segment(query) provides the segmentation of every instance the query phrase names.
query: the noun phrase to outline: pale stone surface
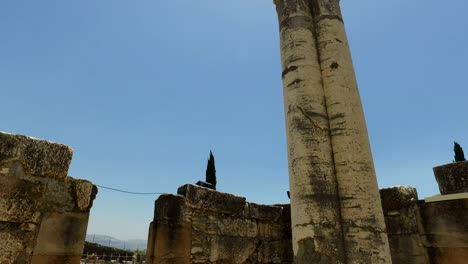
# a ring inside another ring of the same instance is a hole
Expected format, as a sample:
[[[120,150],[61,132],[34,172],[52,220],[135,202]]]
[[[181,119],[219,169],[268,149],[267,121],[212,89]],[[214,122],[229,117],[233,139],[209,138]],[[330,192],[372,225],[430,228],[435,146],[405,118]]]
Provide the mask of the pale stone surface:
[[[290,211],[288,205],[267,206],[245,202],[245,198],[215,191],[202,187],[190,185],[186,185],[179,189],[179,193],[185,195],[161,195],[155,203],[155,217],[150,226],[150,233],[147,252],[147,264],[174,263],[238,264],[259,263],[292,263],[292,246],[290,238]],[[234,209],[226,207],[226,203],[232,205]]]
[[[25,222],[34,223],[38,223],[40,219],[40,210],[45,192],[45,188],[42,183],[18,178],[0,174],[0,221],[21,223]]]
[[[57,178],[61,179],[66,177],[71,160],[73,152],[71,148],[65,145],[50,142],[19,135],[16,135],[0,132],[0,165],[8,162],[17,161],[23,164],[25,171],[29,174],[37,176]]]
[[[0,264],[28,264],[33,263],[64,264],[78,264],[83,248],[90,208],[97,192],[97,188],[87,181],[74,179],[66,176],[72,153],[71,149],[64,145],[0,132]]]
[[[319,62],[316,38],[310,1],[275,0],[279,20],[280,32],[283,88],[288,148],[289,173],[290,183],[293,247],[297,263],[309,263],[321,261],[333,263],[344,263],[343,244],[341,232],[340,215],[330,136],[327,107],[322,82],[321,68]]]
[[[51,213],[44,216],[44,217],[40,226],[39,232],[35,249],[34,250],[34,255],[48,255],[52,256],[71,255],[69,256],[77,255],[81,255],[84,245],[88,221],[88,214],[84,213]]]
[[[245,205],[245,197],[241,197],[230,194],[218,192],[214,190],[208,188],[197,186],[190,184],[188,184],[183,186],[178,189],[178,194],[184,196],[191,205],[200,208],[206,208],[225,213],[234,214],[240,214],[243,212]]]
[[[85,210],[89,208],[91,200],[93,188],[93,184],[90,182],[85,180],[77,179],[75,182],[75,189],[76,201],[77,205],[80,210]]]
[[[422,220],[417,202],[418,202],[418,196],[415,188],[404,186],[394,186],[396,187],[385,188],[380,190],[382,204],[388,236],[392,259],[393,263],[412,264],[425,264],[430,263],[428,251],[425,247],[421,235],[424,232],[422,224]]]
[[[341,207],[341,218],[345,247],[346,260],[350,263],[390,263],[391,259],[384,219],[369,141],[367,129],[347,38],[339,6],[339,0],[314,0],[314,19],[317,29],[316,34],[318,45],[318,51],[322,74],[323,86],[329,119],[330,134],[339,196]]]

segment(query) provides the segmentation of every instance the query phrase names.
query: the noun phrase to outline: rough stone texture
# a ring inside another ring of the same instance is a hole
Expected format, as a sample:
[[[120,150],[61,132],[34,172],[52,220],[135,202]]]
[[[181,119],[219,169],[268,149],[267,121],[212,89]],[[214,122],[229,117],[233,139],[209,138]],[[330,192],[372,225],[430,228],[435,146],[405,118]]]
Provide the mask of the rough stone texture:
[[[86,210],[90,207],[93,196],[93,190],[95,187],[91,182],[84,180],[76,180],[75,183],[75,191],[76,203],[79,209],[82,210]]]
[[[398,186],[389,188],[381,189],[380,192],[390,246],[392,262],[402,264],[422,264],[429,263],[429,258],[428,251],[424,245],[421,235],[422,228],[420,212],[417,204],[418,198],[417,193],[415,188],[403,186]]]
[[[207,203],[195,198],[195,206],[183,195],[161,195],[156,202],[154,220],[150,225],[147,254],[149,264],[171,263],[237,263],[293,263],[293,257],[291,223],[291,208],[288,204],[269,206],[245,202],[243,209],[235,203],[240,212],[226,213],[227,209],[211,202]],[[427,203],[419,199],[415,188],[403,186],[380,189],[380,194],[391,251],[391,261],[396,264],[419,264],[466,263],[468,255],[468,199],[462,199]],[[206,194],[212,190],[201,187],[187,185],[178,190],[190,190],[191,193],[179,192],[191,197],[217,197],[218,202],[223,201],[222,197],[233,200],[244,200],[244,198],[222,193]],[[295,263],[330,263],[307,250],[296,255]],[[311,240],[301,240],[299,250],[316,248]],[[367,263],[359,260],[345,263]],[[223,208],[219,212],[216,208]]]
[[[468,161],[464,161],[462,162],[457,162],[435,167],[433,169],[439,188],[441,194],[450,194],[468,192]]]
[[[297,263],[389,263],[391,259],[385,225],[364,115],[353,67],[352,60],[338,0],[275,0],[279,20],[280,32],[283,86],[285,109],[291,198],[293,247]]]
[[[419,200],[418,205],[420,209],[424,231],[425,244],[427,247],[440,248],[464,248],[468,251],[468,199],[461,199],[457,200],[453,200],[427,203]]]
[[[0,132],[0,164],[16,161],[21,162],[26,173],[36,176],[49,177],[61,179],[66,177],[71,160],[73,152],[71,148],[65,145],[50,142],[20,135],[16,135]]]
[[[32,263],[63,263],[78,264],[83,247],[90,209],[97,192],[97,188],[87,181],[74,179],[66,176],[73,151],[67,146],[27,137],[9,134],[0,132],[0,264],[21,263],[27,264]]]
[[[215,191],[207,188],[191,185],[186,185],[177,190],[181,195],[161,195],[156,202],[155,217],[150,226],[150,232],[147,251],[147,263],[153,264],[168,263],[224,263],[228,264],[267,263],[292,263],[292,254],[290,220],[290,211],[288,205],[269,206],[245,202],[245,198]]]
[[[426,202],[423,200],[417,200],[417,194],[415,189],[410,187],[399,186],[380,190],[393,263],[414,264],[467,263],[468,255],[468,199],[464,199],[430,202]]]
[[[319,259],[333,263],[344,263],[344,254],[340,213],[340,208],[337,191],[337,184],[333,159],[327,108],[324,91],[315,31],[316,27],[312,13],[311,1],[299,0],[275,0],[279,21],[284,105],[288,148],[288,154],[293,244],[294,255],[310,256],[315,261]],[[306,243],[315,246],[303,248]]]
[[[217,211],[225,213],[233,214],[237,214],[242,213],[245,203],[245,198],[243,197],[233,196],[235,195],[220,192],[207,188],[201,188],[195,185],[188,184],[183,186],[178,189],[178,194],[184,196],[192,206],[200,208],[206,208]]]

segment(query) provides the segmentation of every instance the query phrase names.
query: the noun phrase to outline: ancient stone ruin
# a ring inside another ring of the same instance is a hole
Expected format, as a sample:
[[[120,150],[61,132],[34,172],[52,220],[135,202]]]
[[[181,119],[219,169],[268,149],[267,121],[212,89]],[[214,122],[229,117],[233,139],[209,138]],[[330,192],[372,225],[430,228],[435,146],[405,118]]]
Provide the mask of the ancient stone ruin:
[[[175,263],[179,264],[202,263],[212,264],[295,263],[306,263],[298,261],[294,262],[290,210],[289,204],[273,205],[262,205],[246,202],[245,198],[194,185],[185,185],[178,189],[178,195],[166,194],[160,196],[155,203],[155,214],[149,230],[147,253],[147,264],[156,264]],[[468,258],[468,194],[464,193],[464,198],[446,199],[441,196],[434,201],[418,200],[416,188],[399,186],[380,190],[391,255],[391,262],[397,264],[464,264]],[[321,263],[315,260],[308,263]]]
[[[468,176],[459,178],[455,174],[468,172],[468,162],[435,168],[442,195],[419,201],[415,188],[408,187],[390,187],[379,191],[362,107],[343,21],[338,0],[274,0],[278,14],[281,51],[282,74],[288,150],[291,205],[263,205],[247,202],[245,198],[193,185],[183,185],[175,195],[169,194],[160,195],[155,204],[154,218],[148,230],[147,264],[185,264],[196,263],[219,264],[287,263],[308,264],[316,263],[339,264],[363,263],[434,264],[460,264],[468,262]],[[0,264],[26,263],[79,264],[83,247],[90,209],[98,189],[89,181],[73,179],[67,175],[73,151],[68,146],[0,132]]]
[[[182,264],[197,263],[293,263],[291,243],[290,214],[289,205],[277,205],[269,206],[246,202],[245,198],[194,185],[185,185],[178,189],[178,195],[165,194],[159,197],[156,202],[154,220],[151,224],[148,238],[147,255],[147,264],[172,263]]]
[[[0,264],[7,264],[78,264],[82,253],[87,227],[89,214],[92,203],[97,193],[97,188],[89,181],[71,178],[67,175],[72,156],[72,149],[64,145],[28,137],[0,132]]]

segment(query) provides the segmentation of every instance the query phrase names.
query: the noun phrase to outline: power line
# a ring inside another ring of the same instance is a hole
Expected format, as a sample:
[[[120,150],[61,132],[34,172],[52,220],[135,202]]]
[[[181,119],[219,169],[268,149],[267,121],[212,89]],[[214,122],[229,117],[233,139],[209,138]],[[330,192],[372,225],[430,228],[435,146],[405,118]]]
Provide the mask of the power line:
[[[118,189],[104,186],[96,184],[93,185],[95,185],[101,188],[102,188],[114,191],[130,194],[141,195],[152,195],[159,194],[163,194],[165,193],[153,192],[135,192],[123,190]]]

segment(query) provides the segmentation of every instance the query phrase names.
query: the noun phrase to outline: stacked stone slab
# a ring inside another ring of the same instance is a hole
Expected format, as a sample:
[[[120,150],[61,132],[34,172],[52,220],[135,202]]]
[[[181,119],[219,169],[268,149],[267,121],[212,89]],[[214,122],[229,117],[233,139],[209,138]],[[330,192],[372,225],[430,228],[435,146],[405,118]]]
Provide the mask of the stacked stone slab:
[[[423,264],[430,263],[429,258],[428,251],[424,243],[422,220],[420,213],[420,208],[418,205],[418,196],[415,188],[404,186],[394,186],[396,187],[385,188],[380,190],[382,205],[384,213],[393,263],[408,264]]]
[[[385,225],[365,121],[347,39],[338,0],[275,0],[279,20],[281,47],[282,71],[288,152],[291,199],[293,246],[296,263],[390,263],[391,259]]]
[[[185,185],[178,189],[178,195],[165,194],[160,196],[155,203],[155,212],[154,219],[150,226],[147,249],[147,264],[162,264],[166,263],[183,264],[196,263],[217,264],[278,263],[293,263],[292,254],[289,205],[283,205],[269,206],[246,202],[245,198],[193,185]]]
[[[21,263],[48,264],[63,263],[78,264],[83,250],[90,208],[98,190],[90,181],[75,179],[67,176],[68,170],[72,156],[72,149],[64,145],[28,137],[0,132],[0,263],[5,264]]]

